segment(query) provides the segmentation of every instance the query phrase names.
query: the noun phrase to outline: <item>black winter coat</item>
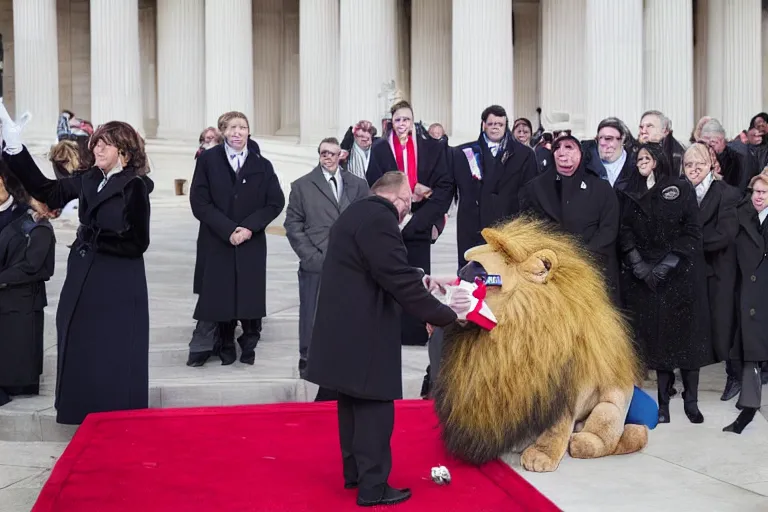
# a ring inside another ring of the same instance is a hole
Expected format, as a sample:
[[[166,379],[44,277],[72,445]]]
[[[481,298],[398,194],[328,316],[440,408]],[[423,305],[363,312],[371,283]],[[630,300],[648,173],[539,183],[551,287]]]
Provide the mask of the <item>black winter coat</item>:
[[[619,230],[619,204],[615,193],[608,182],[581,167],[570,177],[561,176],[554,167],[529,183],[520,193],[520,213],[529,213],[557,224],[562,230],[575,236],[580,240],[593,256],[596,264],[603,274],[609,293],[616,304],[619,304],[618,283],[619,263],[617,257],[616,243]],[[557,195],[560,188],[561,196]]]
[[[702,228],[703,248],[706,267],[707,284],[713,348],[718,361],[728,360],[735,339],[736,301],[736,290],[738,273],[735,242],[739,228],[737,213],[737,206],[741,198],[741,192],[723,181],[714,180],[700,204],[699,219]]]
[[[422,284],[422,272],[408,265],[406,251],[398,225],[397,209],[388,201],[375,195],[354,203],[345,210],[331,228],[328,248],[324,263],[307,371],[307,381],[357,397],[381,400],[392,400],[402,398],[401,328],[400,323],[401,308],[411,315],[436,326],[445,326],[456,320],[455,313],[432,296]]]
[[[760,227],[757,213],[748,196],[738,208],[739,230],[736,241],[736,249],[740,274],[738,319],[739,331],[733,357],[744,361],[755,362],[768,361],[768,220]]]
[[[494,158],[488,147],[482,132],[476,141],[464,144],[452,149],[453,170],[452,175],[458,197],[457,234],[458,264],[459,270],[467,263],[464,257],[466,251],[485,242],[480,233],[484,229],[516,215],[519,211],[519,203],[518,196],[522,188],[539,174],[535,155],[532,149],[519,142],[508,132],[505,152],[499,151]],[[470,158],[473,158],[482,174],[482,179],[474,178],[470,170]]]
[[[221,321],[258,319],[266,317],[266,268],[267,246],[265,229],[281,212],[285,203],[285,198],[271,163],[260,154],[260,149],[254,140],[248,140],[248,156],[237,176],[232,168],[223,143],[206,151],[198,158],[190,190],[190,202],[193,214],[201,223],[198,236],[194,284],[194,292],[199,295],[194,315],[196,320]],[[228,239],[238,226],[252,231],[251,239],[235,247]]]
[[[418,182],[432,189],[432,196],[412,205],[413,216],[403,230],[402,235],[406,243],[412,240],[417,241],[432,241],[432,228],[440,222],[450,206],[453,195],[453,189],[449,171],[446,166],[446,152],[442,143],[430,137],[424,137],[414,134],[413,138],[416,145]],[[386,172],[404,169],[398,169],[396,160],[388,138],[384,137],[372,145],[369,165],[366,176],[370,187]]]
[[[53,275],[55,260],[55,239],[52,226],[46,219],[36,223],[28,213],[25,205],[16,203],[12,206],[15,219],[0,230],[0,388],[15,387],[37,387],[42,369],[44,341],[43,337],[44,319],[43,311],[47,301],[45,282]]]
[[[57,422],[67,424],[80,424],[89,413],[144,408],[148,406],[148,369],[149,313],[146,277],[143,256],[149,245],[150,206],[149,195],[154,187],[152,181],[129,166],[109,179],[102,190],[97,190],[105,175],[96,166],[81,174],[58,180],[49,180],[40,171],[25,148],[17,155],[3,155],[10,169],[31,195],[53,209],[60,209],[73,199],[79,198],[79,229],[69,255],[66,276],[59,300],[57,315],[58,366],[56,394]]]
[[[660,180],[652,189],[638,193],[622,192],[622,216],[619,244],[622,256],[637,249],[644,261],[654,266],[672,252],[681,259],[675,270],[671,272],[667,282],[660,284],[654,293],[645,282],[635,277],[631,268],[621,266],[621,292],[624,306],[629,314],[635,337],[648,368],[655,370],[698,369],[713,362],[702,237],[702,232],[699,222],[699,209],[694,189],[687,180],[671,177]]]

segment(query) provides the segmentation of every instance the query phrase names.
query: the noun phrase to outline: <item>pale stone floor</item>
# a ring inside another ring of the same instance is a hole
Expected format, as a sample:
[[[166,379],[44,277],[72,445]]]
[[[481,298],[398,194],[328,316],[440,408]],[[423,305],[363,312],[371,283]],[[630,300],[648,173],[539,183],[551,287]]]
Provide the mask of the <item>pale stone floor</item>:
[[[681,399],[672,401],[672,423],[652,431],[648,448],[640,454],[587,461],[566,458],[555,474],[530,474],[519,469],[518,455],[509,457],[509,464],[566,511],[749,511],[768,510],[768,422],[759,415],[742,436],[722,433],[721,429],[738,415],[733,402],[725,403],[718,401],[724,375],[721,366],[706,369],[702,374],[700,404],[707,421],[702,425],[691,425],[683,415]],[[168,180],[153,193],[152,245],[146,257],[151,307],[151,406],[156,407],[179,407],[201,405],[224,405],[312,399],[316,388],[297,378],[297,325],[298,319],[297,262],[284,236],[268,236],[269,252],[268,317],[265,321],[263,339],[257,350],[257,364],[252,367],[238,363],[222,368],[216,360],[210,360],[204,368],[194,369],[185,366],[187,344],[194,325],[191,315],[195,301],[191,287],[197,225],[189,211],[187,198],[172,196]],[[56,425],[52,402],[55,362],[54,314],[63,277],[68,244],[74,237],[74,224],[62,219],[57,222],[57,273],[49,285],[49,302],[46,319],[46,354],[43,397],[20,398],[0,409],[0,512],[28,512],[72,433],[72,429]],[[417,398],[427,359],[426,348],[404,348],[404,379],[406,398]],[[454,228],[451,224],[433,252],[434,274],[455,272]]]

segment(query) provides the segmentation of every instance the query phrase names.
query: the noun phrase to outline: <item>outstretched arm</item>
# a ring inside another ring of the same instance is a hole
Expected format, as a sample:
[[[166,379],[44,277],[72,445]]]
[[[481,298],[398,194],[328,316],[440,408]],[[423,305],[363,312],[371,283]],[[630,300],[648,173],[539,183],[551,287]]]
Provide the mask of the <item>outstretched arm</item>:
[[[48,179],[40,170],[26,147],[22,147],[21,151],[15,154],[11,154],[6,151],[3,158],[11,172],[22,184],[24,188],[32,197],[44,203],[51,209],[61,209],[68,203],[79,196],[82,183],[81,175],[55,180]]]

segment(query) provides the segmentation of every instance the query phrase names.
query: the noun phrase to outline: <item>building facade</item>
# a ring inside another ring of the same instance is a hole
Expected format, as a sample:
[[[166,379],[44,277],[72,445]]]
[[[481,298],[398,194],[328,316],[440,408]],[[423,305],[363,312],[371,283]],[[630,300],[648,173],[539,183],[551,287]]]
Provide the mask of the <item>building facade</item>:
[[[313,143],[329,134],[340,135],[358,119],[380,120],[395,95],[412,101],[416,119],[443,123],[455,141],[477,136],[480,111],[489,104],[502,104],[512,116],[528,116],[536,127],[536,108],[540,106],[545,127],[568,126],[581,135],[592,136],[600,119],[615,114],[634,130],[644,109],[659,109],[671,117],[677,138],[686,141],[696,119],[704,114],[718,117],[732,137],[767,103],[768,16],[761,0],[0,0],[0,35],[2,39],[2,96],[11,113],[29,110],[34,115],[27,132],[30,139],[53,140],[58,113],[65,108],[96,125],[115,118],[129,122],[150,138],[190,140],[226,110],[241,110],[249,116],[254,136],[293,136],[303,143]]]

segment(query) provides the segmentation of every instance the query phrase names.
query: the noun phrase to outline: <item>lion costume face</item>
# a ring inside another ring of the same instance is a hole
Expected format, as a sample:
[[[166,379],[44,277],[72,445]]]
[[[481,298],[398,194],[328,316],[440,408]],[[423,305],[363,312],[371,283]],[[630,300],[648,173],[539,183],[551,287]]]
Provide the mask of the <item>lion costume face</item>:
[[[487,273],[501,275],[502,287],[489,287],[485,300],[499,322],[491,332],[472,325],[446,328],[441,367],[435,391],[435,406],[443,428],[443,439],[449,451],[470,462],[481,463],[524,447],[560,420],[565,411],[575,411],[602,389],[631,389],[640,372],[626,324],[611,303],[601,276],[584,250],[571,237],[553,231],[540,221],[520,218],[499,227],[482,230],[486,244],[467,251],[467,260],[479,263]]]

